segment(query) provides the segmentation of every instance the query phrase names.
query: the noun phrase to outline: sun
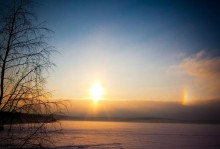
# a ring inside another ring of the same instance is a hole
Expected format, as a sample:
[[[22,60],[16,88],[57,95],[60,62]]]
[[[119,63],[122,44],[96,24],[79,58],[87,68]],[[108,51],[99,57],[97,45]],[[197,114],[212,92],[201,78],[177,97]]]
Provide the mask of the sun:
[[[97,82],[93,84],[89,91],[91,96],[92,96],[94,102],[98,102],[101,98],[101,97],[104,93],[104,89],[103,88],[99,82]]]

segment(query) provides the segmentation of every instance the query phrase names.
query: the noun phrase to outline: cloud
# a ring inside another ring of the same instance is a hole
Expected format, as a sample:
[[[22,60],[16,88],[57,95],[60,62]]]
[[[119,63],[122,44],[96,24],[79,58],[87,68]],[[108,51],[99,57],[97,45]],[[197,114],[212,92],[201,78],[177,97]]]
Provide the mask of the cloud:
[[[179,71],[183,74],[189,76],[188,83],[187,81],[187,86],[189,86],[195,96],[195,98],[216,98],[220,97],[220,70],[220,56],[213,57],[209,57],[208,53],[205,51],[201,51],[190,57],[185,58],[178,67]]]
[[[211,58],[207,58],[207,52],[203,51],[200,51],[195,55],[191,57],[184,59],[184,61],[180,65],[184,73],[185,73],[192,76],[211,76],[220,75],[220,57]]]
[[[115,118],[138,118],[140,119],[145,117],[152,118],[166,118],[170,119],[189,120],[220,120],[220,100],[201,101],[195,104],[188,105],[183,107],[179,102],[163,102],[159,101],[129,100],[124,101],[120,100],[102,100],[95,106],[92,101],[86,100],[73,100],[69,103],[73,105],[69,112],[70,116],[87,118],[88,117],[92,117]]]

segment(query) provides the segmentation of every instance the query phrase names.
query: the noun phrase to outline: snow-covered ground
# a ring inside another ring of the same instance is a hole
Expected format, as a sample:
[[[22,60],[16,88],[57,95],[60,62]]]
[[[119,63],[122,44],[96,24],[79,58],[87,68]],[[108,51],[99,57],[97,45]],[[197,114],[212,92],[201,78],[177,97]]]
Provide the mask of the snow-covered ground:
[[[80,121],[62,121],[63,134],[56,135],[55,140],[56,145],[53,149],[61,148],[66,149],[125,149],[220,149],[220,125],[196,124],[180,124],[158,123],[140,123],[118,122],[102,122]]]

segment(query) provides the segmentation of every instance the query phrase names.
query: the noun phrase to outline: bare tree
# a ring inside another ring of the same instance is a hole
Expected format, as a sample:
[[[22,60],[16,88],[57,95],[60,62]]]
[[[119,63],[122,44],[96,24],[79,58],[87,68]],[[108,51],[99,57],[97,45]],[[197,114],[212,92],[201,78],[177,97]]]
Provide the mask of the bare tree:
[[[3,129],[5,124],[5,130],[0,132],[0,148],[9,147],[23,148],[31,145],[42,146],[42,143],[47,144],[51,141],[48,137],[48,130],[47,123],[53,120],[52,114],[59,108],[59,104],[48,99],[50,93],[45,89],[45,85],[48,71],[54,64],[51,62],[50,57],[54,52],[53,48],[47,44],[47,37],[52,31],[45,27],[43,22],[38,24],[35,15],[29,10],[30,1],[24,1],[14,1],[14,4],[9,14],[3,16],[0,23],[0,129]],[[18,123],[17,126],[13,124]],[[20,123],[26,123],[25,125]]]

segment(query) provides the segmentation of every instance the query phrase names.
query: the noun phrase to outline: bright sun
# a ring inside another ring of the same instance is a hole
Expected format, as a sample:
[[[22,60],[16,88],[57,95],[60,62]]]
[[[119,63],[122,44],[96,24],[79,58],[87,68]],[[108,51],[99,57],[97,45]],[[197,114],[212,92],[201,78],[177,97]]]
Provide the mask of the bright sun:
[[[100,100],[102,95],[104,94],[104,90],[102,86],[101,86],[99,82],[97,82],[93,84],[89,91],[90,91],[90,95],[93,97],[93,101],[96,102]]]

